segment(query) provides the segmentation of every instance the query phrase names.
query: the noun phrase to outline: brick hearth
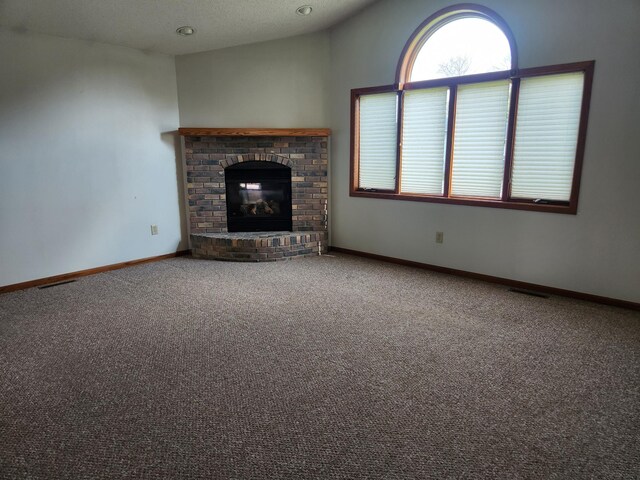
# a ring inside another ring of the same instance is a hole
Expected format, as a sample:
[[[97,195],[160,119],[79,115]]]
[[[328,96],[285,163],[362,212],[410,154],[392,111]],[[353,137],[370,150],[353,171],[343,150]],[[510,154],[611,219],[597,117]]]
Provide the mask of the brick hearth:
[[[291,137],[257,136],[185,136],[185,159],[190,231],[194,256],[228,260],[259,261],[285,259],[297,256],[315,255],[326,252],[328,219],[327,214],[328,185],[327,170],[328,160],[326,136]],[[227,166],[246,161],[262,161],[279,163],[291,168],[292,180],[292,220],[293,232],[264,232],[229,234],[227,228],[227,210],[224,171]]]
[[[201,234],[192,235],[192,255],[198,258],[206,258],[218,260],[259,262],[284,260],[295,257],[316,256],[326,251],[325,232],[241,232],[236,233]]]

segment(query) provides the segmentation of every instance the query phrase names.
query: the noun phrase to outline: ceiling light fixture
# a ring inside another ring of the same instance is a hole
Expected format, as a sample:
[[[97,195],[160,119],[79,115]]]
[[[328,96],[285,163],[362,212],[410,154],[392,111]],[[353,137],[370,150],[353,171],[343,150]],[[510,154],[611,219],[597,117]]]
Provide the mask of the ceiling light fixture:
[[[196,29],[194,27],[188,26],[181,26],[183,27],[179,27],[176,31],[177,34],[183,36],[188,36],[192,35],[196,33]]]
[[[302,16],[306,16],[312,13],[312,7],[307,5],[296,8],[296,12],[297,14]]]

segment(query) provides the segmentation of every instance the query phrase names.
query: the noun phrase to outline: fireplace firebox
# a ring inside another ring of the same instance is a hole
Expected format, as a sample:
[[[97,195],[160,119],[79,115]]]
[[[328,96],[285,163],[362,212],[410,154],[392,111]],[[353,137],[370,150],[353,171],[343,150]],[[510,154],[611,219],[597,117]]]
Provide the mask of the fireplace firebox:
[[[227,226],[229,232],[292,231],[291,168],[277,163],[257,161],[247,161],[229,166],[225,169],[226,198],[227,208]]]

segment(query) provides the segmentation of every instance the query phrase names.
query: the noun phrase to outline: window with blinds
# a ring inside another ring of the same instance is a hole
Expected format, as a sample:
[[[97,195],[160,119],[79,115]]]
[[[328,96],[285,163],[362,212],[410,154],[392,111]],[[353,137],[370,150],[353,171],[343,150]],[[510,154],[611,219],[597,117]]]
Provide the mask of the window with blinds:
[[[443,195],[446,137],[449,88],[435,88],[433,89],[409,91],[405,93],[403,101],[403,112],[401,192],[423,194]]]
[[[369,93],[371,89],[352,91],[357,111],[354,144],[358,146],[353,161],[358,174],[350,192],[400,199],[444,202],[569,213],[575,213],[577,205],[575,173],[584,147],[586,116],[593,72],[594,62],[581,63],[521,70],[514,76],[507,72],[405,84],[403,88],[383,87],[387,93]]]
[[[452,165],[451,192],[453,196],[500,198],[504,173],[510,84],[509,80],[459,86],[457,94]]]
[[[521,80],[518,103],[518,110],[513,157],[511,196],[515,198],[569,201],[571,192],[583,93],[584,72],[573,73],[525,78]]]
[[[359,106],[359,187],[365,189],[388,190],[394,190],[396,183],[397,129],[397,92],[390,92],[360,96]]]

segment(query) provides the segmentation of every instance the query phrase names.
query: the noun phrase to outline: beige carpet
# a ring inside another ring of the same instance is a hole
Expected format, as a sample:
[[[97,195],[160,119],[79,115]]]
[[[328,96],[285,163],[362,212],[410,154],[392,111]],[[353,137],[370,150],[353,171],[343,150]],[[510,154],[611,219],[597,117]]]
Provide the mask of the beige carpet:
[[[543,299],[510,292],[504,287],[343,255],[334,255],[279,263],[241,264],[179,258],[79,279],[77,283],[0,295],[0,478],[149,478],[380,478],[640,478],[640,313],[557,297]]]

